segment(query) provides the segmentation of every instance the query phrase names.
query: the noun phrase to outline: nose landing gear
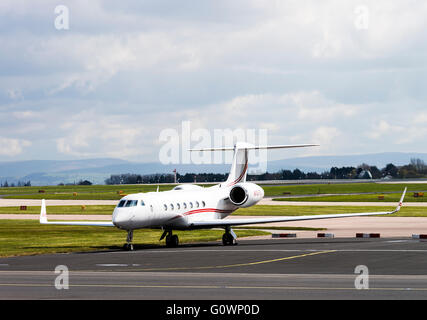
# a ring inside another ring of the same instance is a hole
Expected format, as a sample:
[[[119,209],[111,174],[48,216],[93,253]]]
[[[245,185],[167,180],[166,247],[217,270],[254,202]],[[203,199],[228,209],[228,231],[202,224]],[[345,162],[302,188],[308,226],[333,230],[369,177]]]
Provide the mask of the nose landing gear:
[[[134,249],[132,242],[133,240],[133,230],[129,230],[127,236],[126,244],[124,244],[123,249],[127,251],[133,251]]]

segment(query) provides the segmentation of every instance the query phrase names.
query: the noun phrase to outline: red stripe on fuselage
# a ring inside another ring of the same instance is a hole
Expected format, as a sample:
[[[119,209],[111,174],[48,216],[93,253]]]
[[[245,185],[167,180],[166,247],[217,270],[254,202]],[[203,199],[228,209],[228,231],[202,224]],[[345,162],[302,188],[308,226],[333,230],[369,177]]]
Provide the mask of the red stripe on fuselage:
[[[244,169],[240,176],[230,184],[227,186],[232,186],[239,182],[243,177],[247,169],[248,165],[248,161],[246,161]]]
[[[234,211],[235,210],[229,210],[210,208],[205,208],[203,209],[199,209],[188,211],[180,215],[178,215],[168,220],[169,221],[173,220],[177,218],[182,218],[185,216],[186,216],[199,213],[215,213],[213,212],[222,213],[230,213]]]

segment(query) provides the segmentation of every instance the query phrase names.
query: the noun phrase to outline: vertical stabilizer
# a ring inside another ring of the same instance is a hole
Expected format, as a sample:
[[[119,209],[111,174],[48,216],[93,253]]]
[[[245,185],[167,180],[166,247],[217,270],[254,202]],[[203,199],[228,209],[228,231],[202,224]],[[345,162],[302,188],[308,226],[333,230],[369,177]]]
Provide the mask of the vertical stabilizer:
[[[248,147],[254,147],[246,143],[236,143],[234,147],[234,151],[232,163],[228,178],[224,184],[226,186],[232,186],[240,182],[245,182],[247,174],[248,168]]]

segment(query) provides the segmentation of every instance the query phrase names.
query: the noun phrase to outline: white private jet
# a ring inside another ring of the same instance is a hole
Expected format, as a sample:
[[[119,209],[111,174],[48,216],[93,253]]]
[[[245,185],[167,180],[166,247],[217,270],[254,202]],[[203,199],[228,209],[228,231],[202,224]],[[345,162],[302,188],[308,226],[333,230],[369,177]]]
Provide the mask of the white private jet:
[[[290,148],[311,147],[317,145],[292,145],[256,146],[246,143],[236,143],[234,147],[199,149],[193,149],[189,151],[222,151],[233,150],[234,154],[230,172],[226,181],[212,187],[204,188],[197,185],[186,184],[176,186],[171,191],[130,194],[121,199],[113,212],[111,222],[80,221],[62,222],[48,222],[46,214],[46,204],[43,198],[40,219],[40,224],[87,226],[115,227],[128,231],[125,250],[133,250],[132,240],[134,230],[145,228],[160,229],[164,230],[160,240],[166,238],[166,245],[170,247],[177,247],[179,242],[178,236],[173,234],[173,230],[188,230],[214,228],[224,228],[225,232],[222,239],[224,245],[236,244],[236,236],[231,227],[234,226],[265,223],[325,219],[377,215],[388,215],[398,212],[403,204],[406,188],[396,209],[389,212],[377,212],[321,215],[295,216],[267,218],[239,219],[224,219],[238,209],[252,206],[258,203],[264,196],[264,192],[261,187],[253,183],[246,182],[248,167],[248,150]]]

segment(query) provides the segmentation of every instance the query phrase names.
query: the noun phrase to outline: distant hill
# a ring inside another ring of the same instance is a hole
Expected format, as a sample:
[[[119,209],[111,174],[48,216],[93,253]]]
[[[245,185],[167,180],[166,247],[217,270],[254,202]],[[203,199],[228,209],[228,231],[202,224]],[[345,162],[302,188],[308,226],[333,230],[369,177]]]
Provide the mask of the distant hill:
[[[390,152],[386,153],[369,154],[355,155],[333,156],[324,156],[302,157],[268,162],[268,171],[274,172],[284,168],[284,166],[291,168],[306,168],[304,171],[310,170],[320,172],[328,170],[332,167],[354,166],[355,167],[363,163],[368,164],[372,166],[376,166],[380,169],[386,166],[387,164],[392,163],[397,166],[409,164],[412,158],[418,158],[427,162],[427,153],[409,153]]]
[[[5,162],[0,162],[0,177],[8,176],[21,177],[29,174],[38,173],[46,173],[61,172],[73,170],[79,170],[94,169],[113,165],[128,164],[129,162],[124,160],[107,158],[102,158],[100,159],[74,160],[33,160],[27,161]]]
[[[199,165],[190,164],[174,165],[164,165],[155,162],[147,163],[137,163],[119,159],[103,158],[105,159],[65,160],[40,160],[32,161],[0,162],[0,182],[8,181],[10,183],[18,181],[31,181],[32,185],[53,185],[61,183],[72,183],[86,179],[98,184],[103,184],[105,179],[112,174],[129,173],[143,174],[164,173],[171,173],[175,168],[180,174],[191,173],[227,173],[229,169],[229,164]],[[409,163],[411,158],[420,158],[427,162],[427,154],[421,153],[380,153],[374,154],[339,156],[324,156],[304,157],[270,161],[267,165],[267,172],[276,172],[282,169],[293,170],[297,168],[305,172],[311,171],[320,172],[328,170],[332,167],[355,166],[365,163],[376,166],[381,169],[390,163],[400,166]]]

